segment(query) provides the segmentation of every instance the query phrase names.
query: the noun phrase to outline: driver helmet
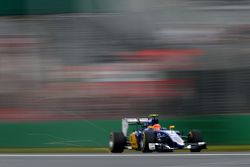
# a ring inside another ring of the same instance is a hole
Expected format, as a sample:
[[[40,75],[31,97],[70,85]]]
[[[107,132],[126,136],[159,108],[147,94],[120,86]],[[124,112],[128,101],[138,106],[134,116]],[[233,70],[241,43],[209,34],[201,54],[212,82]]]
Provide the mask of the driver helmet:
[[[159,131],[161,129],[161,125],[159,124],[154,124],[153,127],[153,129]]]

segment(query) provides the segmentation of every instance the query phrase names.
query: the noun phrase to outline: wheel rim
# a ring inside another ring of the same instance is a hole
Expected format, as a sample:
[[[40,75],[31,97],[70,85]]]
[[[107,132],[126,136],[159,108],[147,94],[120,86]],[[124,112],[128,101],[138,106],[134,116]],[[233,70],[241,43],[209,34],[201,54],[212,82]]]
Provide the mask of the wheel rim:
[[[144,144],[145,141],[144,140],[145,136],[143,132],[143,134],[140,142],[141,149],[143,150],[145,146],[145,142]]]
[[[109,147],[112,148],[113,148],[114,143],[113,142],[111,139],[109,142]]]
[[[140,146],[142,150],[144,147],[144,143],[142,139],[140,142]]]
[[[109,146],[111,149],[113,148],[114,144],[113,139],[113,135],[110,135]]]

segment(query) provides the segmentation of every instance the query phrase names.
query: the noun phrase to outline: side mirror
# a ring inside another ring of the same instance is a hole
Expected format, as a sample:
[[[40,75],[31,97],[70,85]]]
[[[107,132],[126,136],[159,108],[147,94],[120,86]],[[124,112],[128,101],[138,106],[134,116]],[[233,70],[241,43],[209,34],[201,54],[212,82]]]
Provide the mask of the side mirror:
[[[169,130],[172,130],[176,127],[174,125],[170,125],[169,128]]]

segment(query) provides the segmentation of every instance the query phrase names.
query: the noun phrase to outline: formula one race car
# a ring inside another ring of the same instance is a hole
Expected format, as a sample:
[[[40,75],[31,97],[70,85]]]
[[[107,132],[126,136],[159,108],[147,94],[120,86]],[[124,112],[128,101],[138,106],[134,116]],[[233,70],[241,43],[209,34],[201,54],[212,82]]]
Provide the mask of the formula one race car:
[[[179,131],[175,130],[173,125],[169,126],[169,129],[160,126],[158,119],[158,114],[152,114],[147,118],[126,118],[122,119],[122,132],[111,132],[109,140],[109,148],[112,153],[120,153],[124,151],[124,149],[136,150],[144,152],[151,152],[155,151],[162,152],[172,152],[177,149],[188,149],[192,152],[199,152],[203,149],[206,149],[206,144],[203,140],[200,131],[196,130],[191,130],[187,136],[183,136]],[[135,125],[136,130],[135,130],[128,136],[127,134],[129,129],[129,125]]]

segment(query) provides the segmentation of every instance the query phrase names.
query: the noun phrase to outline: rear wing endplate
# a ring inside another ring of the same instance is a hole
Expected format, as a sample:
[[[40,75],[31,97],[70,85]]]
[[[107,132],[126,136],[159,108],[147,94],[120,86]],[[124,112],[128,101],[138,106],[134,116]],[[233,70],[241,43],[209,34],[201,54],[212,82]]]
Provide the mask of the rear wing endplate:
[[[141,124],[148,123],[149,121],[149,119],[147,118],[123,118],[122,121],[122,131],[125,137],[126,135],[127,137],[128,126],[131,125]]]

